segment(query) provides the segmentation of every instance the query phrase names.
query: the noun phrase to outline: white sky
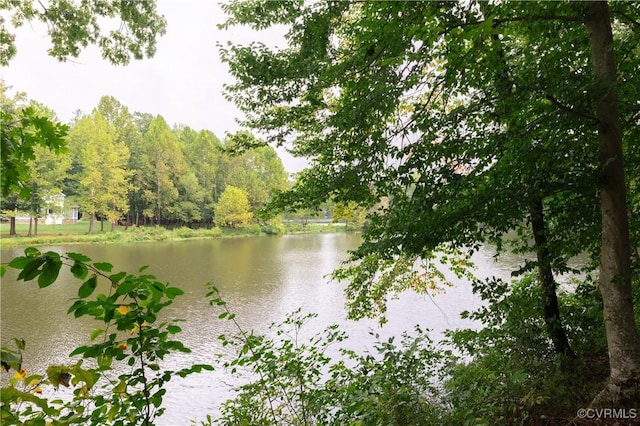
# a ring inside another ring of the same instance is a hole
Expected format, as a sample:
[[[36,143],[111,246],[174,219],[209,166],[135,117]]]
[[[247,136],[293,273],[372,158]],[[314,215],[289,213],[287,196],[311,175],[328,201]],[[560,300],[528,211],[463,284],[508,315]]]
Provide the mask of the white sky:
[[[75,60],[62,63],[48,56],[47,51],[50,45],[45,26],[39,23],[27,24],[15,31],[18,53],[9,66],[0,68],[0,78],[15,90],[26,92],[28,97],[42,103],[55,111],[62,122],[68,122],[78,108],[87,114],[96,107],[101,97],[107,95],[115,97],[132,112],[141,112],[162,115],[169,124],[184,124],[196,130],[205,129],[213,131],[220,139],[224,139],[226,133],[239,130],[235,120],[240,114],[233,104],[226,101],[222,95],[223,84],[232,82],[225,65],[220,61],[216,43],[230,41],[245,43],[258,40],[270,45],[283,45],[284,41],[280,33],[274,31],[257,33],[240,27],[220,31],[216,26],[226,18],[215,0],[158,0],[158,10],[168,20],[167,33],[158,40],[155,58],[141,61],[133,61],[126,67],[116,67],[103,60],[97,48],[90,47]],[[292,173],[306,166],[304,160],[294,158],[278,149],[286,169]]]

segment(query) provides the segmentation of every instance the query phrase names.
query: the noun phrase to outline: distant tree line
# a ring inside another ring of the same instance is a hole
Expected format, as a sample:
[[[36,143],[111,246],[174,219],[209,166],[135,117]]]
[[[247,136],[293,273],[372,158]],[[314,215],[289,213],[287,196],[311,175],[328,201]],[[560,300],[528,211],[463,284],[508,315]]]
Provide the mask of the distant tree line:
[[[89,220],[89,233],[93,232],[95,220],[105,221],[113,226],[118,223],[133,225],[198,226],[247,226],[272,196],[288,187],[287,174],[277,152],[246,132],[229,135],[223,142],[210,130],[196,130],[184,125],[170,126],[162,116],[131,111],[112,96],[104,96],[90,115],[78,112],[70,124],[66,138],[66,148],[59,154],[37,145],[28,161],[27,198],[21,197],[15,188],[3,197],[3,216],[14,216],[16,210],[27,213],[36,221],[47,214],[45,197],[62,192],[67,196],[67,207],[72,204],[79,206],[81,214]],[[14,111],[14,115],[28,107],[33,108],[41,114],[55,119],[55,112],[19,94],[10,99],[6,93],[6,86],[2,84],[1,102],[5,111]],[[237,138],[253,140],[255,148],[242,151],[236,149]]]

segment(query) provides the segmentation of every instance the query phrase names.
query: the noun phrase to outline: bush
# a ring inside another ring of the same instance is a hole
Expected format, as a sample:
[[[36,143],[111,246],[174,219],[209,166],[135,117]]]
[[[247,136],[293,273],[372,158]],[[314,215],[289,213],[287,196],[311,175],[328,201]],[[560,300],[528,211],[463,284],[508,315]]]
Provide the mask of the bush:
[[[404,335],[400,347],[396,346],[393,338],[375,345],[376,353],[360,355],[348,350],[341,350],[344,359],[337,361],[327,355],[328,348],[345,340],[347,336],[335,324],[307,339],[302,338],[303,327],[315,318],[315,314],[303,314],[299,310],[289,315],[282,323],[270,326],[275,339],[241,331],[234,335],[220,337],[224,345],[235,347],[236,358],[223,365],[243,377],[245,384],[235,389],[236,397],[223,403],[221,417],[215,420],[214,424],[277,425],[399,425],[403,424],[424,425],[434,424],[438,410],[433,403],[435,390],[434,379],[441,356],[431,347],[431,342],[419,328],[414,336]],[[236,321],[219,297],[216,289],[210,291],[211,303],[223,307],[221,317]]]
[[[527,277],[510,285],[498,279],[475,283],[475,290],[488,304],[467,316],[482,322],[482,329],[452,331],[448,333],[449,343],[459,355],[457,359],[452,359],[443,371],[443,399],[450,406],[446,421],[451,424],[478,424],[497,425],[536,424],[547,421],[573,418],[576,407],[587,406],[602,382],[607,378],[606,357],[606,345],[602,323],[602,315],[593,292],[584,290],[579,286],[575,292],[558,294],[564,323],[574,351],[580,356],[577,360],[560,359],[556,357],[542,319],[542,290],[534,277]]]

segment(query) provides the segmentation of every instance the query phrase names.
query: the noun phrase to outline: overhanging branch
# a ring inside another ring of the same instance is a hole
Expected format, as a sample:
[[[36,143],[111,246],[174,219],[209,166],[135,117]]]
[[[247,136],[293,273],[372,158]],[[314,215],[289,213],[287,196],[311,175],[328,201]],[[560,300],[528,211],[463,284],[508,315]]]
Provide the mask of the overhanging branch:
[[[570,106],[563,104],[552,95],[548,93],[544,97],[560,110],[573,115],[590,120],[598,124],[602,124],[602,122],[595,116],[582,111],[576,109]]]

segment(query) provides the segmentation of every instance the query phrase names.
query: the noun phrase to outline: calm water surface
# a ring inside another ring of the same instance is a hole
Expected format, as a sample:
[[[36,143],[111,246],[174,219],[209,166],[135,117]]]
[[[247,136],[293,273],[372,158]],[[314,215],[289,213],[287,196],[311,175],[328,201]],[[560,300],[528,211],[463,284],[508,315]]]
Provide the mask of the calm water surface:
[[[441,294],[431,296],[407,293],[390,302],[387,324],[380,330],[376,321],[349,321],[345,319],[343,284],[332,282],[326,276],[348,257],[348,250],[356,248],[360,241],[358,234],[319,234],[309,235],[108,245],[84,245],[41,247],[41,251],[80,252],[95,260],[113,263],[115,272],[122,270],[134,273],[141,265],[150,265],[146,272],[153,274],[160,280],[182,288],[186,292],[168,310],[167,316],[186,319],[181,325],[183,332],[179,337],[193,353],[171,357],[166,368],[177,369],[191,362],[213,363],[214,355],[225,351],[216,338],[222,333],[233,331],[228,322],[217,320],[218,312],[204,298],[206,282],[215,284],[245,330],[266,331],[271,323],[281,321],[287,314],[300,307],[305,312],[314,312],[319,315],[309,326],[309,332],[317,332],[336,322],[351,336],[344,346],[361,351],[373,349],[372,329],[384,338],[411,330],[417,324],[432,331],[432,336],[437,339],[445,329],[474,326],[470,321],[460,319],[459,312],[479,307],[480,301],[471,291],[469,283],[452,278],[454,285]],[[9,344],[14,336],[27,340],[25,368],[32,373],[43,372],[47,365],[55,363],[69,363],[68,354],[77,346],[88,343],[88,336],[98,324],[89,319],[77,320],[65,313],[77,294],[79,282],[63,271],[60,281],[45,289],[37,289],[36,283],[15,282],[16,273],[10,269],[1,282],[1,318],[2,346]],[[229,397],[233,379],[222,370],[170,381],[165,401],[168,410],[158,421],[158,425],[188,425],[191,419],[203,420],[208,413],[216,413],[218,405]],[[494,274],[507,277],[519,260],[506,258],[494,263],[491,250],[485,250],[474,255],[479,277]],[[23,248],[1,249],[2,263],[22,254]]]

